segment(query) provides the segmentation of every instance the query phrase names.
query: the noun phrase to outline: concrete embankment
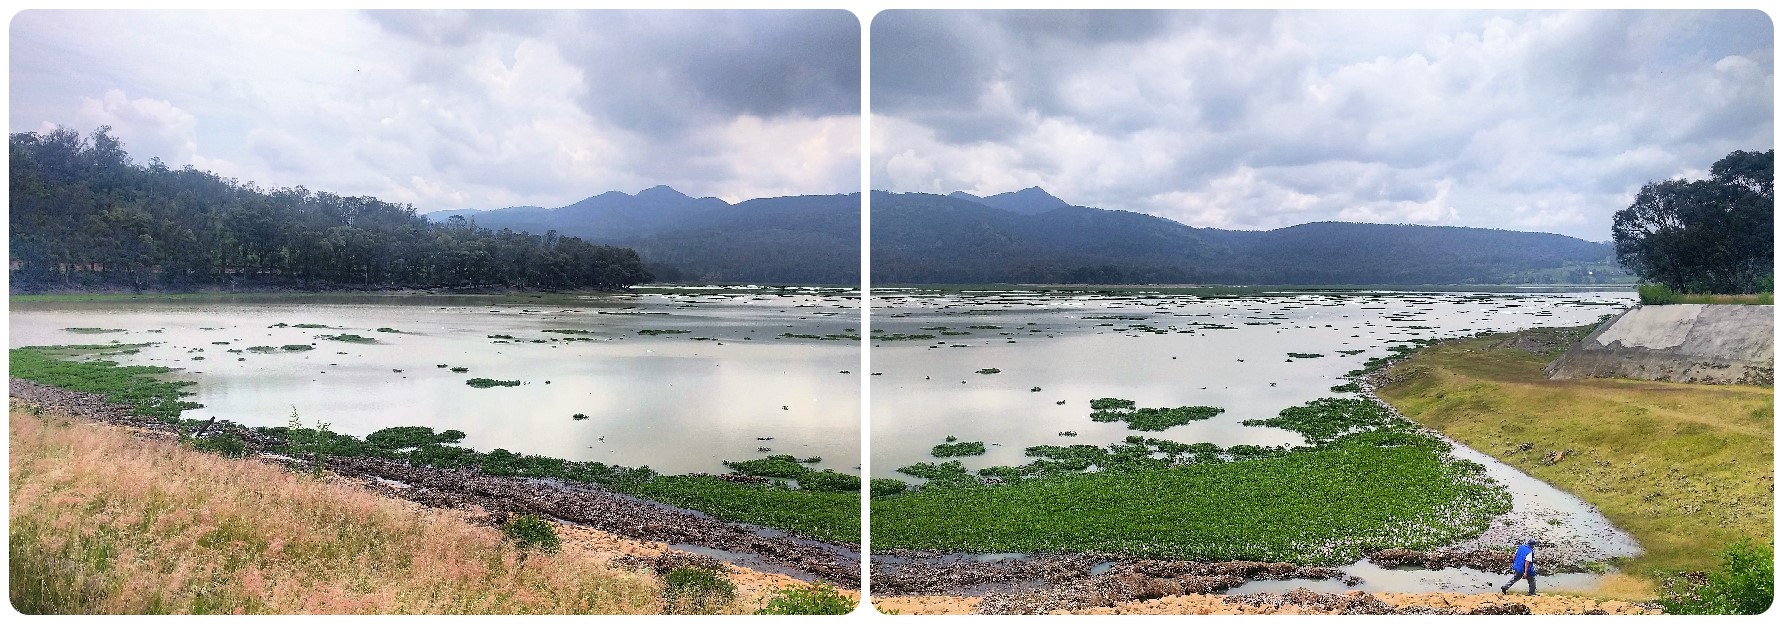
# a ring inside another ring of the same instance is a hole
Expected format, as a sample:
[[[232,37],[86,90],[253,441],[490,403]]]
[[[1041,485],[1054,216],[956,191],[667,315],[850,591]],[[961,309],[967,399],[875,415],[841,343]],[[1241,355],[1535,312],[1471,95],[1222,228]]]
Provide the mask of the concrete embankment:
[[[1774,306],[1760,305],[1726,305],[1678,304],[1634,307],[1598,329],[1545,370],[1551,379],[1610,377],[1691,383],[1773,385],[1774,347]]]

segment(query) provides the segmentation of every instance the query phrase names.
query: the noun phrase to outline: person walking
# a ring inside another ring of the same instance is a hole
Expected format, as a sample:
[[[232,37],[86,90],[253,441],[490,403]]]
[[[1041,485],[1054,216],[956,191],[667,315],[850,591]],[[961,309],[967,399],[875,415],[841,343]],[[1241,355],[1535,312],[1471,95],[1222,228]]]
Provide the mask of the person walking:
[[[1525,540],[1516,550],[1512,567],[1515,575],[1509,582],[1500,587],[1500,594],[1507,594],[1510,588],[1526,576],[1529,588],[1528,595],[1533,596],[1536,592],[1536,573],[1534,565],[1534,551],[1535,541],[1532,537]]]

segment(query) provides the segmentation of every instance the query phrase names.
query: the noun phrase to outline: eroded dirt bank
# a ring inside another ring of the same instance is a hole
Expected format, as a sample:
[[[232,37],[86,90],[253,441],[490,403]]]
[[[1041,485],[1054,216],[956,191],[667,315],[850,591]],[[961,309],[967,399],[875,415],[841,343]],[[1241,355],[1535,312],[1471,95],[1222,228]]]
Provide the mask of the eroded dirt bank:
[[[781,568],[853,589],[859,588],[859,558],[857,546],[789,536],[717,520],[706,515],[629,497],[595,485],[540,479],[490,476],[473,471],[411,466],[404,462],[369,457],[329,457],[324,460],[327,469],[341,476],[369,481],[381,492],[431,507],[478,511],[481,522],[498,522],[512,514],[531,514],[551,517],[617,536],[661,544],[687,544],[745,555]],[[172,437],[179,433],[173,425],[136,415],[129,407],[108,403],[100,395],[66,390],[19,379],[9,379],[10,396],[25,403],[86,418]],[[232,422],[220,421],[211,430],[236,433],[252,451],[268,461],[284,461],[268,453],[278,441]]]

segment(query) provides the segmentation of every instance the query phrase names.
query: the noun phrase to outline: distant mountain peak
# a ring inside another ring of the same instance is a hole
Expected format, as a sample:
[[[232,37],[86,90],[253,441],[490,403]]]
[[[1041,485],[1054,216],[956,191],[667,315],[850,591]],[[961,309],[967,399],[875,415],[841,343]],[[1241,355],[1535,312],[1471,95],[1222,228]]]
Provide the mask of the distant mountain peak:
[[[661,198],[665,199],[674,198],[691,198],[667,185],[657,185],[638,192],[636,196],[640,198]]]
[[[949,197],[977,203],[982,203],[983,198],[982,197],[960,190],[962,191],[955,191],[947,195]]]
[[[1037,214],[1060,208],[1070,207],[1068,203],[1054,196],[1037,186],[1033,186],[1017,191],[1002,193],[982,198],[979,203],[996,208],[1024,214]]]

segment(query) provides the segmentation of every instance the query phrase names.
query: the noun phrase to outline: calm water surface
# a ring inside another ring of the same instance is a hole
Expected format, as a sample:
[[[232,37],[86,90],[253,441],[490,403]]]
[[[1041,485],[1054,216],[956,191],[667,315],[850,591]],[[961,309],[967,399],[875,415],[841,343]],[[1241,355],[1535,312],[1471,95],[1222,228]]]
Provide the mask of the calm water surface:
[[[664,294],[623,294],[531,305],[492,305],[461,296],[304,298],[301,303],[183,303],[171,301],[14,304],[10,318],[10,346],[153,342],[137,354],[116,357],[121,363],[162,365],[178,369],[173,376],[196,381],[194,400],[207,407],[186,412],[187,418],[217,417],[256,426],[283,425],[295,410],[305,423],[328,422],[334,431],[361,436],[389,426],[420,425],[466,431],[465,446],[653,468],[664,473],[723,472],[722,460],[754,458],[772,452],[824,458],[816,467],[859,474],[859,341],[782,338],[781,334],[844,335],[858,331],[858,292],[829,289],[750,292],[689,290]],[[314,345],[314,351],[261,354],[245,351],[250,346]],[[521,386],[478,389],[464,384],[471,377],[522,381]],[[376,338],[378,344],[358,344],[322,338],[345,333]],[[122,333],[76,334],[69,327],[123,329]],[[328,325],[327,329],[276,327],[277,323]],[[687,333],[640,335],[646,329],[679,330]],[[582,330],[585,334],[554,333],[546,329]]]

